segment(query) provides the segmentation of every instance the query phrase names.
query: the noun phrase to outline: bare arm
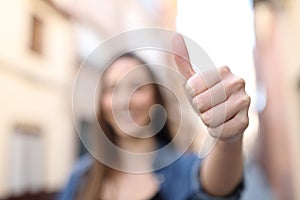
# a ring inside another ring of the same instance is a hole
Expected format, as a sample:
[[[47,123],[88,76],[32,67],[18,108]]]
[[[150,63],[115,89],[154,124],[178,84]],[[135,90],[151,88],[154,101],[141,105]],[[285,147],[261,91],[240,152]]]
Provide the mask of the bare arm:
[[[203,187],[209,194],[217,196],[222,196],[230,194],[236,187],[242,178],[243,170],[242,137],[244,131],[248,125],[248,110],[250,103],[250,98],[245,91],[245,84],[244,80],[234,75],[227,66],[217,69],[213,69],[200,75],[194,72],[189,61],[188,52],[182,36],[178,34],[173,38],[173,45],[174,51],[186,59],[179,56],[175,56],[175,60],[179,71],[187,80],[186,87],[192,98],[192,102],[203,122],[206,125],[211,136],[217,138],[218,141],[210,154],[205,159],[200,172],[200,180]]]
[[[205,190],[207,192],[212,195],[219,196],[224,196],[229,194],[233,192],[233,191],[237,186],[240,182],[243,174],[243,158],[241,149],[242,141],[243,140],[239,139],[238,140],[229,144],[219,141],[218,142],[209,156],[205,159],[200,172],[200,179],[202,186]]]

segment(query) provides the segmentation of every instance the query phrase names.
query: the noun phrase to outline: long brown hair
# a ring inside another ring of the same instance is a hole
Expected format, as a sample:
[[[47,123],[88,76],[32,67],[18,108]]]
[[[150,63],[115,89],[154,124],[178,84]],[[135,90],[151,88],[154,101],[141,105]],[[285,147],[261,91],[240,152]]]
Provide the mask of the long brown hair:
[[[102,189],[103,189],[103,185],[106,180],[110,178],[113,170],[96,159],[94,159],[93,163],[91,168],[86,176],[86,179],[82,187],[79,191],[79,195],[77,195],[77,199],[85,199],[92,200],[100,198]],[[97,112],[97,120],[103,130],[104,133],[107,137],[112,143],[116,144],[117,136],[113,129],[103,116],[105,115],[100,107],[100,111]],[[172,137],[168,124],[168,118],[162,129],[154,136],[159,143],[163,144],[167,144],[171,141]],[[144,65],[146,69],[154,83],[155,83],[155,77],[149,66],[146,65],[146,62],[136,55],[131,53],[126,53],[116,59],[114,62],[119,59],[124,58],[128,58],[136,60],[142,65]],[[156,102],[162,106],[167,109],[165,102],[158,85],[157,84],[153,84],[154,88]],[[156,115],[154,113],[154,123],[162,118],[161,117],[158,112]],[[110,152],[109,156],[113,156],[113,159],[118,159],[118,156],[116,152]],[[100,87],[100,98],[102,91],[102,87]],[[104,77],[107,70],[103,73]]]

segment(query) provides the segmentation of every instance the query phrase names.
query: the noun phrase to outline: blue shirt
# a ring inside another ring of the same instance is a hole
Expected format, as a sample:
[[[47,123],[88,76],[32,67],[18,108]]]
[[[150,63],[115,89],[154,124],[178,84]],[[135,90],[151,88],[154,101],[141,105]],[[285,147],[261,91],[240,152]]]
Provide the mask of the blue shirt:
[[[214,197],[209,195],[202,190],[199,179],[199,172],[201,163],[201,159],[194,154],[190,153],[186,153],[179,158],[171,164],[154,172],[157,176],[160,183],[160,193],[164,200],[235,200],[240,199],[241,194],[243,189],[243,183],[242,181],[232,194],[226,197]],[[62,193],[59,197],[60,200],[71,200],[75,199],[76,192],[79,188],[79,184],[84,174],[91,168],[93,159],[88,155],[83,156],[75,166],[69,181],[66,187]]]

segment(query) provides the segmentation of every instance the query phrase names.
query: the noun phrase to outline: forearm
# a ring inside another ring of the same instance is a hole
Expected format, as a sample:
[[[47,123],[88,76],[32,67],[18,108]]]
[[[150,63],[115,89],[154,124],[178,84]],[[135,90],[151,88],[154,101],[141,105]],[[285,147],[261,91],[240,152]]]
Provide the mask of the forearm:
[[[242,137],[232,142],[228,142],[219,140],[216,144],[212,151],[204,160],[201,168],[200,175],[200,181],[205,191],[212,195],[217,196],[224,196],[230,194],[237,186],[240,182],[242,178],[243,174],[243,164],[242,141]]]
[[[217,70],[212,69],[198,73],[195,72],[189,60],[188,51],[182,36],[177,34],[173,38],[173,50],[178,54],[174,56],[180,74],[187,80],[186,85],[186,89],[191,97],[191,101],[194,107],[197,111],[203,123],[207,126],[209,134],[214,137],[219,137],[219,140],[207,158],[205,159],[200,172],[200,180],[204,189],[209,193],[216,196],[222,196],[230,194],[235,188],[242,178],[243,170],[242,136],[233,142],[225,142],[225,140],[242,134],[249,124],[248,111],[251,100],[245,90],[245,81],[233,74],[227,66],[223,66]]]

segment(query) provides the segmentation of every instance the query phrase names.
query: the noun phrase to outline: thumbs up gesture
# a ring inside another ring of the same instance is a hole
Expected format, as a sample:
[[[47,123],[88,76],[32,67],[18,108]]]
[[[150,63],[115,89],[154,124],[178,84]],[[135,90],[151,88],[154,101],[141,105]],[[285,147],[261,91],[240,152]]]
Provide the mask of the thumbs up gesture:
[[[172,42],[173,50],[176,54],[174,57],[179,72],[186,80],[186,88],[191,97],[193,105],[197,111],[203,122],[207,127],[210,135],[223,141],[232,140],[236,138],[240,138],[244,131],[247,127],[249,122],[248,111],[250,103],[250,98],[245,91],[245,81],[233,74],[227,66],[224,66],[214,71],[209,71],[202,74],[196,73],[193,69],[190,62],[188,52],[182,35],[176,34],[173,38]]]

